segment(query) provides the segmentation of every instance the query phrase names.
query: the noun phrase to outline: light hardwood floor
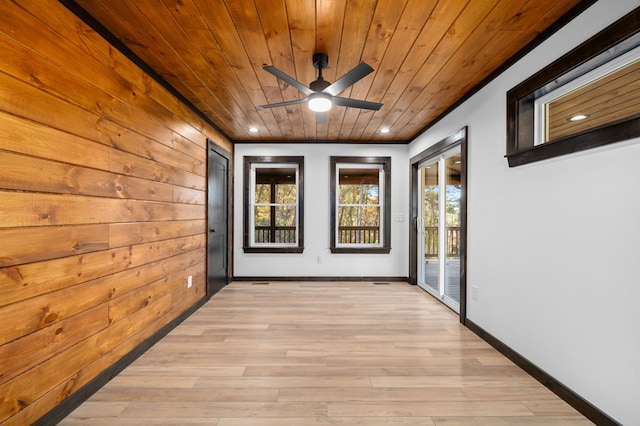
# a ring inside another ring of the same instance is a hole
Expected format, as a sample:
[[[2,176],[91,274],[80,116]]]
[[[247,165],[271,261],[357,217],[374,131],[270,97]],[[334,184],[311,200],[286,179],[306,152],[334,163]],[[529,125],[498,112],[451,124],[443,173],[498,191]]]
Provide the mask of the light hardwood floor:
[[[235,282],[226,287],[199,310],[62,421],[61,425],[191,425],[317,425],[336,424],[359,425],[587,425],[589,421],[459,323],[455,314],[418,287],[403,283],[376,284],[369,282],[272,282],[267,285],[247,282]]]

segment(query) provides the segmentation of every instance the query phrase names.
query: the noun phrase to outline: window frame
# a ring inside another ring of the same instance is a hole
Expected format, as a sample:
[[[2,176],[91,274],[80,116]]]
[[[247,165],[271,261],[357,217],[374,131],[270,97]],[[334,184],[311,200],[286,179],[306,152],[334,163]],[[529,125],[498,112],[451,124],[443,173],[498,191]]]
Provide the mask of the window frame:
[[[304,249],[304,156],[243,156],[243,249],[244,253],[302,253]],[[251,236],[255,234],[251,228],[253,223],[252,216],[254,208],[252,193],[255,193],[255,182],[252,171],[257,166],[265,166],[266,169],[270,164],[279,167],[285,164],[297,165],[297,180],[296,180],[297,192],[296,196],[297,202],[297,207],[296,211],[297,219],[297,244],[279,244],[275,243],[271,244],[263,243],[259,245],[254,245]]]
[[[342,156],[330,156],[330,217],[331,221],[330,232],[330,249],[331,253],[355,253],[388,254],[391,249],[391,157],[364,157]],[[351,165],[357,168],[366,168],[367,165],[382,169],[381,173],[383,180],[379,190],[383,192],[379,197],[380,213],[381,217],[380,222],[380,234],[381,244],[376,246],[368,245],[338,245],[337,240],[337,214],[338,204],[337,200],[338,170],[338,165]]]
[[[553,143],[553,140],[547,141],[546,129],[548,117],[547,106],[577,90],[582,89],[592,84],[633,64],[637,64],[640,60],[640,45],[627,52],[609,61],[563,85],[535,99],[534,104],[535,111],[534,116],[535,127],[534,128],[534,144],[535,146],[547,143]],[[604,125],[609,125],[613,123],[608,123]]]
[[[535,116],[535,101],[545,95],[622,55],[640,45],[640,29],[636,26],[640,18],[640,7],[636,9],[617,21],[507,92],[507,133],[506,156],[510,168],[606,145],[640,136],[640,114],[634,115],[625,119],[537,145],[534,136],[536,123]]]

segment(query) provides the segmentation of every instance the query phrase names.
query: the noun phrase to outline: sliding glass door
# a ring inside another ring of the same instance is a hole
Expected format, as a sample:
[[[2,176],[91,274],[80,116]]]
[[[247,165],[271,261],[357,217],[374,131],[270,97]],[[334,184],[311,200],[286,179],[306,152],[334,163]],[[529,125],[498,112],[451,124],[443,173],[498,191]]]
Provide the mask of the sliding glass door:
[[[438,156],[427,159],[418,165],[418,180],[419,184],[418,213],[416,220],[417,244],[417,284],[440,299],[458,313],[460,308],[461,236],[461,212],[462,192],[461,179],[462,161],[460,145]]]

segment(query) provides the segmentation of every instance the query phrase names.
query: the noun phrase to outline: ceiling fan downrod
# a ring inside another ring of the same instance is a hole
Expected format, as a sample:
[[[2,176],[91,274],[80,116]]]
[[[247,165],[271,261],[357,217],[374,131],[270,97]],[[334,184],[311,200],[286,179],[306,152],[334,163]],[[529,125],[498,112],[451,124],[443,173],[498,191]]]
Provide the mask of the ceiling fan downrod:
[[[324,53],[315,53],[312,58],[314,68],[318,70],[318,76],[316,80],[310,83],[310,89],[316,92],[320,92],[327,88],[331,84],[322,78],[322,70],[328,67],[328,55]]]

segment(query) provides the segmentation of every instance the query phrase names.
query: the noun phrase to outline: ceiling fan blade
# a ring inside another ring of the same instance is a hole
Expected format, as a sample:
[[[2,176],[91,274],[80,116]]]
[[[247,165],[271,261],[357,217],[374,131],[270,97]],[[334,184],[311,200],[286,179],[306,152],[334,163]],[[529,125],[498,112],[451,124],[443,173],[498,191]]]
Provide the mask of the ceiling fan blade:
[[[333,103],[336,105],[348,107],[365,109],[372,110],[379,110],[383,105],[382,103],[372,102],[334,96],[332,99]]]
[[[270,73],[279,79],[294,87],[307,96],[313,93],[313,91],[285,73],[273,66],[267,65],[263,66],[263,68],[266,71]]]
[[[300,99],[296,100],[288,101],[277,103],[262,105],[258,106],[261,108],[272,108],[276,107],[289,106],[308,102],[307,98],[303,98],[305,99]]]
[[[319,124],[326,123],[327,121],[327,117],[328,113],[326,112],[319,112],[317,113],[316,114],[316,123]]]
[[[372,67],[367,64],[363,62],[341,77],[326,88],[322,91],[333,96],[335,96],[342,92],[355,83],[366,76],[370,73],[374,71]]]

